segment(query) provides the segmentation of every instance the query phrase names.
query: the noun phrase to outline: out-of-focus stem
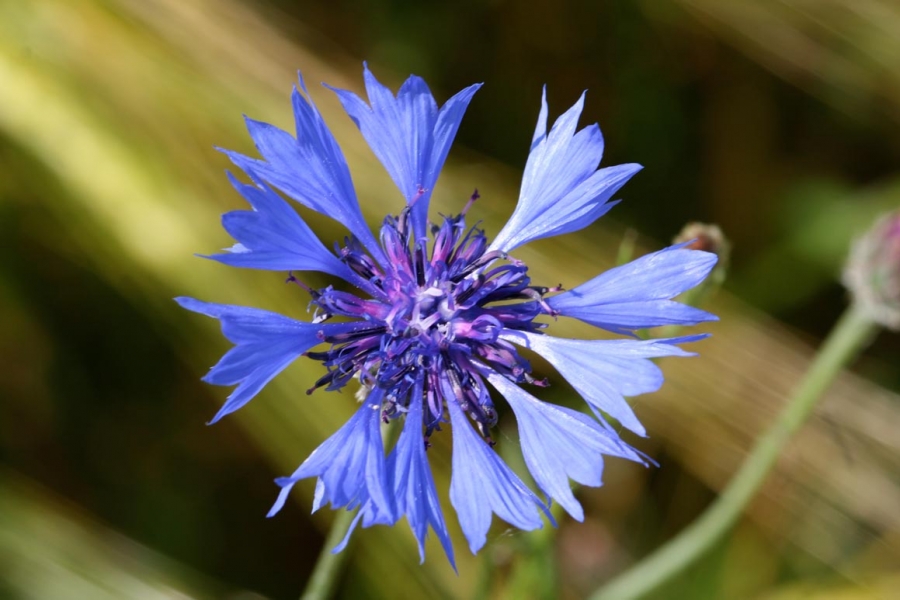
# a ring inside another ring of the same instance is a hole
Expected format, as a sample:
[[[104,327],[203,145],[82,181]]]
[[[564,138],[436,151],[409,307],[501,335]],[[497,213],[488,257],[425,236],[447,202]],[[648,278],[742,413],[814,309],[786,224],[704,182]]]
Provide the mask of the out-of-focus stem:
[[[636,230],[628,228],[625,232],[617,252],[616,262],[616,266],[620,266],[629,262],[633,259],[638,235]]]
[[[337,553],[332,553],[332,549],[340,543],[350,526],[355,515],[355,511],[342,510],[337,512],[311,576],[300,600],[324,600],[331,597],[337,579],[343,569],[343,565],[349,553],[345,551]]]
[[[722,494],[698,519],[670,541],[627,571],[600,588],[591,596],[591,600],[628,600],[642,597],[685,569],[726,534],[737,521],[772,469],[787,442],[807,419],[820,397],[840,371],[870,342],[878,327],[854,305],[844,313],[827,337],[802,381],[776,421],[760,438],[737,474]]]

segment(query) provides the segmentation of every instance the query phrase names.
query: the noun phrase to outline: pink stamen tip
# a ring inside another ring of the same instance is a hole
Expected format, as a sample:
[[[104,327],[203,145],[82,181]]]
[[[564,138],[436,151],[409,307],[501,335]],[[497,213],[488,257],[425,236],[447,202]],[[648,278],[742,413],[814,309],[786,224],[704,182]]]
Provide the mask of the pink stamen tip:
[[[416,195],[410,200],[408,205],[410,208],[414,206],[418,200],[426,194],[427,190],[421,186],[418,186]]]

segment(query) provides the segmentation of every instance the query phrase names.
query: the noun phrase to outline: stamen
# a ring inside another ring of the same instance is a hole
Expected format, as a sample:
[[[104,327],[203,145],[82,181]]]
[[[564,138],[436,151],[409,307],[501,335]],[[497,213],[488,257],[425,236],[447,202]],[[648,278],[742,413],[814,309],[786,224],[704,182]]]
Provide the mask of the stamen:
[[[555,317],[559,315],[559,312],[554,309],[548,304],[539,291],[533,288],[529,288],[522,291],[523,295],[532,299],[539,303],[544,312],[549,315]]]
[[[470,198],[462,210],[460,216],[464,217],[477,199],[478,200],[480,197],[477,187],[473,192]]]
[[[288,276],[284,283],[293,283],[297,285],[315,297],[317,293],[305,283],[295,277],[292,271],[289,271]]]

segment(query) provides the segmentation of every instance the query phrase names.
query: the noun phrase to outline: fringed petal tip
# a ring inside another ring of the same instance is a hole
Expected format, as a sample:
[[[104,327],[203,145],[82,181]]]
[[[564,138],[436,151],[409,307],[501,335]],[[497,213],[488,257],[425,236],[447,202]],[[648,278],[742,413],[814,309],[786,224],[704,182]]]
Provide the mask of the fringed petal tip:
[[[604,149],[603,137],[598,124],[592,124],[576,132],[585,97],[584,92],[577,102],[557,119],[548,134],[547,129],[548,110],[544,85],[540,111],[523,177],[518,203],[510,219],[491,244],[491,250],[509,251],[534,240],[576,231],[588,226],[611,209],[617,202],[611,198],[642,167],[636,163],[598,169]]]
[[[517,418],[523,455],[530,472],[541,490],[554,500],[560,503],[567,512],[579,521],[583,520],[583,509],[574,496],[569,483],[569,478],[585,486],[599,487],[602,483],[603,456],[616,456],[638,462],[642,462],[637,452],[621,440],[618,435],[582,413],[541,401],[500,375],[493,374],[488,376],[490,383],[507,399]]]
[[[686,249],[682,243],[649,254],[610,270],[575,288],[548,299],[548,304],[561,315],[575,318],[616,333],[628,334],[636,330],[666,325],[693,325],[718,319],[713,315],[700,309],[679,303],[671,299],[701,283],[716,264],[717,256],[703,251]]]
[[[422,438],[423,400],[411,402],[406,415],[403,429],[397,444],[387,460],[392,470],[393,490],[396,496],[398,516],[405,515],[418,544],[420,562],[424,562],[425,550],[425,542],[430,528],[437,536],[451,565],[457,570],[451,542],[431,472]],[[421,398],[423,382],[416,383],[413,394]]]
[[[384,258],[380,247],[366,224],[361,212],[347,165],[339,146],[310,98],[295,89],[292,95],[297,137],[270,124],[245,116],[245,125],[262,159],[255,159],[230,150],[218,148],[239,168],[247,172],[255,183],[267,182],[308,208],[338,221],[348,228],[379,260]]]
[[[351,331],[360,324],[354,322],[318,324],[300,322],[270,311],[246,307],[203,302],[189,297],[177,297],[175,301],[185,309],[219,319],[224,336],[235,344],[203,378],[206,382],[216,385],[237,385],[220,410],[209,423],[213,423],[242,407],[255,397],[267,383],[306,351],[321,343],[320,334],[339,334]]]
[[[227,307],[229,305],[223,305],[201,301],[194,298],[183,296],[173,298],[179,305],[187,310],[215,318],[219,318]]]
[[[325,85],[336,94],[345,110],[353,121],[412,209],[413,228],[417,237],[426,235],[430,197],[471,97],[482,84],[476,84],[461,91],[439,108],[424,79],[412,75],[402,84],[396,96],[373,75],[365,63],[363,75],[368,99],[368,103],[352,92]]]
[[[376,387],[350,420],[316,449],[291,476],[277,479],[276,484],[282,487],[277,500],[269,514],[273,515],[281,509],[293,485],[299,480],[318,476],[316,508],[327,503],[334,508],[352,508],[372,502],[377,522],[396,522],[397,514],[394,497],[390,490],[390,481],[385,460],[380,429],[382,391]]]
[[[272,518],[282,509],[289,495],[294,483],[290,478],[285,477],[275,478],[275,482],[281,489],[275,502],[266,515],[267,518]]]
[[[448,402],[454,437],[453,446],[450,493],[451,503],[457,511],[459,521],[472,553],[476,554],[484,546],[494,513],[507,522],[523,530],[529,531],[543,527],[542,513],[555,523],[547,507],[519,478],[485,442],[477,436],[460,408],[453,402]]]
[[[317,271],[330,274],[363,287],[367,285],[333,254],[329,251],[292,206],[266,184],[258,181],[256,185],[243,184],[231,175],[231,181],[235,188],[250,204],[251,210],[230,211],[221,216],[223,227],[238,243],[224,253],[206,256],[211,259],[230,266],[280,271]],[[256,182],[257,175],[251,170],[247,173]]]

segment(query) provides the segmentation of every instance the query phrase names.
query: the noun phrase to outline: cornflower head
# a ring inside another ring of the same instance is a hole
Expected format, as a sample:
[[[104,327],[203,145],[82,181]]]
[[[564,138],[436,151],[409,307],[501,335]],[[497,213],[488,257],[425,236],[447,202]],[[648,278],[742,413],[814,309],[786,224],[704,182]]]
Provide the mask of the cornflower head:
[[[854,301],[873,322],[892,330],[900,330],[900,211],[896,210],[879,218],[866,233],[856,239],[851,249],[843,275],[843,282],[850,291]]]
[[[664,378],[650,358],[690,355],[676,345],[706,336],[642,340],[633,331],[665,325],[691,325],[717,317],[670,299],[701,282],[717,261],[715,255],[678,244],[610,270],[569,291],[531,283],[527,266],[509,254],[529,241],[581,230],[616,205],[612,197],[641,167],[635,163],[598,169],[604,143],[597,124],[577,130],[584,94],[549,130],[545,89],[515,212],[493,240],[465,222],[479,193],[474,193],[458,214],[434,223],[428,217],[430,196],[465,111],[479,84],[464,89],[439,108],[422,78],[411,76],[395,95],[363,69],[368,103],[349,91],[331,88],[405,198],[398,214],[385,217],[377,240],[363,220],[345,159],[302,82],[292,93],[297,136],[248,118],[246,124],[262,159],[224,151],[252,182],[231,181],[252,209],[225,213],[222,224],[237,243],[225,253],[208,257],[227,265],[279,271],[322,271],[356,286],[356,292],[305,286],[315,313],[308,323],[263,310],[177,298],[182,307],[219,319],[225,336],[235,344],[203,379],[215,385],[237,385],[212,422],[244,406],[278,373],[301,355],[322,362],[327,370],[309,389],[337,390],[358,378],[364,395],[356,414],[288,476],[275,480],[282,489],[268,516],[280,511],[293,485],[302,478],[317,477],[313,511],[328,503],[334,508],[359,509],[347,538],[357,525],[392,524],[405,516],[418,542],[421,559],[429,527],[436,534],[452,564],[453,550],[427,458],[430,437],[449,423],[453,436],[450,500],[473,554],[484,545],[493,514],[524,531],[541,527],[551,500],[557,500],[574,519],[583,520],[583,510],[570,489],[569,479],[588,486],[600,486],[604,454],[643,462],[643,456],[620,439],[607,416],[638,435],[646,433],[624,397],[656,391]],[[504,398],[516,416],[525,463],[542,495],[536,495],[495,453],[491,433],[498,415],[491,387]],[[539,400],[531,392],[548,384],[534,377],[521,348],[541,354],[580,393],[595,416]],[[303,205],[345,224],[350,234],[330,252],[276,189]],[[540,316],[571,318],[628,337],[611,340],[579,340],[547,336]],[[386,454],[380,424],[400,419],[400,436]]]

